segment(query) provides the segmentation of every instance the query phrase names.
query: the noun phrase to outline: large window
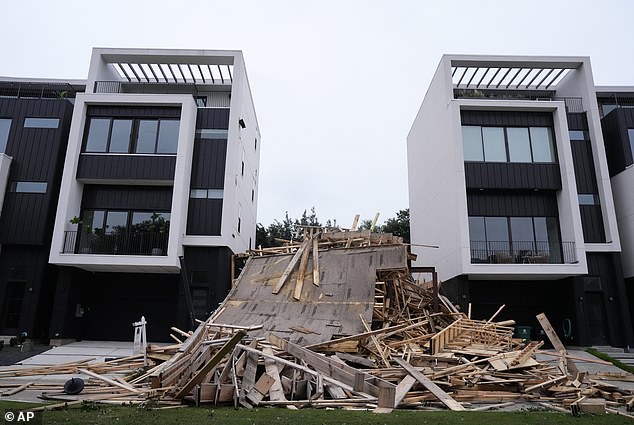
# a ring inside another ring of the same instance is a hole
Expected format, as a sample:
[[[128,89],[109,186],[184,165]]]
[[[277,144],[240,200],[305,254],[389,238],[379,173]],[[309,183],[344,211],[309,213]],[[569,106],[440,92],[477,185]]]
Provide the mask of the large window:
[[[135,119],[99,118],[93,117],[88,124],[88,129],[84,151],[90,153],[125,153],[148,154],[173,154],[177,152],[179,125],[179,120],[171,119]]]
[[[46,193],[48,183],[46,182],[21,181],[16,181],[11,184],[11,191],[17,193],[35,193],[42,194]]]
[[[532,162],[549,163],[555,162],[556,158],[552,129],[548,127],[496,127],[462,126],[464,161],[528,163]]]
[[[59,127],[59,118],[25,118],[24,125],[25,128],[34,128],[51,129],[55,129]]]
[[[70,248],[65,246],[64,252],[73,252],[81,254],[112,254],[135,255],[166,255],[170,221],[170,213],[161,211],[146,211],[112,210],[91,209],[83,211],[80,225],[74,237],[66,237],[66,242],[75,241]]]
[[[561,262],[561,244],[559,239],[558,220],[554,217],[493,217],[469,216],[469,227],[472,258],[472,262],[519,263],[557,263]]]
[[[5,153],[12,121],[11,119],[0,118],[0,153]]]

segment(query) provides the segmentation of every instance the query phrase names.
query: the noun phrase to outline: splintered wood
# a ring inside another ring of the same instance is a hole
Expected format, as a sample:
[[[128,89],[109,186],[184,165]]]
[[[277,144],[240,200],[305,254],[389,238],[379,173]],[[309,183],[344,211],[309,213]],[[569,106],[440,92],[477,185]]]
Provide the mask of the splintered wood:
[[[451,302],[413,279],[407,267],[405,254],[401,266],[382,269],[378,263],[366,283],[359,279],[359,267],[383,261],[387,248],[402,244],[400,238],[363,231],[327,232],[306,225],[303,241],[272,249],[254,250],[242,273],[249,269],[249,261],[272,255],[278,268],[267,276],[266,265],[261,267],[258,277],[247,279],[247,285],[264,286],[269,297],[274,297],[280,312],[283,305],[306,305],[305,310],[315,312],[319,303],[336,305],[346,299],[323,300],[326,293],[334,287],[327,276],[335,276],[338,285],[366,285],[366,288],[350,288],[367,294],[367,312],[350,314],[348,303],[338,316],[326,318],[338,329],[343,329],[339,322],[356,321],[355,332],[325,333],[328,325],[311,329],[296,317],[292,325],[282,313],[272,315],[268,309],[266,323],[247,326],[237,323],[214,323],[224,317],[217,312],[191,332],[171,329],[184,342],[165,347],[149,346],[147,366],[139,355],[105,362],[84,361],[44,367],[0,369],[2,396],[39,389],[42,398],[63,402],[38,409],[52,408],[85,402],[129,403],[168,407],[183,404],[231,404],[244,407],[267,406],[370,409],[376,412],[389,412],[396,408],[447,408],[455,411],[500,408],[518,402],[532,402],[565,412],[608,411],[634,407],[634,394],[599,380],[610,377],[579,373],[544,314],[537,316],[556,352],[541,352],[542,341],[527,342],[513,336],[513,321],[493,322],[503,306],[488,320],[475,320],[457,310]],[[65,394],[59,384],[38,384],[39,375],[76,375],[89,379],[82,393],[73,396]],[[334,250],[350,254],[346,261],[328,262],[327,254]],[[537,360],[537,354],[548,354],[547,360]],[[342,269],[327,270],[333,263]],[[232,292],[240,289],[240,278]]]

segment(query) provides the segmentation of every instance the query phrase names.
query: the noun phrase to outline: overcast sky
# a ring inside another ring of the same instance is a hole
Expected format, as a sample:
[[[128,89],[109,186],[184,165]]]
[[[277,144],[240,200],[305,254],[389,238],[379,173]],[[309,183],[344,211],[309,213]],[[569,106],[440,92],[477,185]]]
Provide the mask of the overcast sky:
[[[112,0],[108,2],[5,0],[1,6],[0,43],[0,75],[20,77],[86,78],[92,47],[129,47],[243,50],[262,137],[258,222],[268,224],[288,211],[292,218],[314,205],[320,219],[335,218],[340,225],[349,226],[356,212],[366,220],[381,212],[381,221],[408,207],[406,156],[406,136],[442,53],[572,55],[590,56],[597,85],[634,84],[634,47],[632,31],[634,0],[467,1],[264,1]]]

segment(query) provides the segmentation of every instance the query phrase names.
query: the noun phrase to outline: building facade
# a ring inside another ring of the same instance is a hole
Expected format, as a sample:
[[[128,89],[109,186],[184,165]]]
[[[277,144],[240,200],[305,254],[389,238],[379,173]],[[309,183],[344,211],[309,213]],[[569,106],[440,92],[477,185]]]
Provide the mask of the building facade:
[[[192,327],[196,319],[204,319],[226,295],[230,286],[231,255],[251,248],[255,241],[260,135],[242,54],[237,51],[114,49],[93,49],[87,81],[66,83],[75,89],[56,99],[26,98],[19,94],[0,99],[14,109],[0,109],[0,139],[9,119],[8,144],[0,167],[0,177],[7,174],[5,203],[0,220],[2,251],[0,258],[7,270],[19,270],[0,277],[4,304],[2,334],[11,335],[21,331],[38,337],[96,339],[129,339],[131,324],[144,314],[149,324],[148,339],[167,340],[170,326]],[[38,158],[21,157],[19,151],[40,152]],[[37,140],[49,151],[31,145]],[[30,214],[42,222],[34,227]],[[6,86],[19,84],[7,78]],[[37,250],[37,255],[23,252],[29,249]],[[48,169],[50,176],[36,174]],[[20,219],[28,224],[20,228]],[[43,90],[47,83],[38,83]]]
[[[413,248],[421,264],[432,264],[437,267],[443,290],[477,318],[489,318],[502,304],[507,306],[499,317],[514,318],[519,325],[531,326],[538,332],[537,314],[545,311],[564,342],[571,344],[599,344],[632,345],[631,319],[623,273],[619,229],[604,141],[604,132],[589,57],[533,57],[444,55],[440,63],[409,133],[407,142],[411,231],[412,243],[437,243],[439,249]]]

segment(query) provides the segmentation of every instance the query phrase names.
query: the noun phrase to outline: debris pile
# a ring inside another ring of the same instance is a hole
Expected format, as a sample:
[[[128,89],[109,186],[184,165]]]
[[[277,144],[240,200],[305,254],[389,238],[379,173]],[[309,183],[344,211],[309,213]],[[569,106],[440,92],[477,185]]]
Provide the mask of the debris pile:
[[[211,317],[191,333],[172,328],[185,339],[182,343],[163,347],[149,346],[146,366],[141,355],[100,363],[79,362],[51,367],[0,369],[0,384],[13,394],[29,387],[42,390],[42,398],[70,403],[92,402],[141,403],[168,409],[182,404],[231,403],[236,407],[279,406],[295,409],[307,406],[373,409],[377,412],[388,412],[396,408],[470,410],[484,410],[521,402],[532,402],[559,411],[576,412],[633,408],[634,394],[599,380],[603,377],[579,373],[544,314],[537,317],[555,351],[541,351],[543,343],[514,338],[514,321],[495,322],[495,318],[502,308],[488,320],[475,320],[457,309],[428,282],[415,282],[407,266],[408,252],[400,238],[357,231],[322,233],[310,228],[301,243],[291,243],[279,248],[254,250],[226,300]],[[80,394],[70,396],[57,387],[36,386],[36,381],[17,384],[2,383],[9,378],[35,376],[39,374],[83,374],[91,379]],[[625,375],[611,379],[632,379]]]

